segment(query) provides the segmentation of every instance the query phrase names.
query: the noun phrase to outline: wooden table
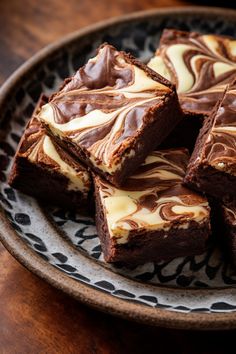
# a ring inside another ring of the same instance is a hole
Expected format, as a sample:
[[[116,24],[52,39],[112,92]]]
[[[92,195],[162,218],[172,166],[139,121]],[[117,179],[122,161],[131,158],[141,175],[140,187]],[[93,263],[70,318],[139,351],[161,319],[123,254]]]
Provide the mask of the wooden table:
[[[1,261],[0,276],[0,354],[77,353],[119,354],[130,353],[167,353],[184,354],[233,353],[236,349],[227,349],[230,343],[234,346],[234,332],[189,332],[149,327],[108,316],[90,309],[79,303],[42,281],[25,269],[0,245],[0,257]],[[0,84],[23,62],[45,45],[76,29],[104,19],[134,11],[149,9],[154,7],[186,5],[190,1],[164,0],[71,0],[0,0]]]

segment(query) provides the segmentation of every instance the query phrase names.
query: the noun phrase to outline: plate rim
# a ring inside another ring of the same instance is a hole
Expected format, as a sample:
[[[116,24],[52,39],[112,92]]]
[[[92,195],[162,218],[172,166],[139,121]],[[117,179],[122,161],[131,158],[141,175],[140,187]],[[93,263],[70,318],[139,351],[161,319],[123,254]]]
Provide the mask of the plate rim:
[[[223,313],[184,313],[150,307],[110,295],[100,289],[96,289],[78,280],[71,278],[49,263],[44,260],[26,245],[11,225],[5,214],[4,210],[0,209],[0,240],[11,255],[19,261],[26,268],[55,287],[70,295],[85,304],[98,310],[127,319],[136,321],[151,325],[161,326],[170,328],[193,329],[203,330],[208,329],[231,329],[236,328],[236,312]],[[0,110],[6,104],[8,95],[14,88],[15,84],[20,82],[28,72],[33,70],[35,66],[41,63],[47,56],[52,54],[64,46],[70,44],[74,41],[98,31],[107,29],[111,26],[135,20],[140,20],[157,16],[160,17],[168,15],[173,17],[176,13],[186,16],[193,13],[203,15],[207,17],[217,15],[230,17],[236,20],[236,11],[231,9],[197,6],[189,6],[185,7],[176,7],[153,9],[145,11],[141,11],[115,17],[108,20],[102,21],[73,32],[45,47],[32,56],[15,71],[11,75],[2,86],[0,90]],[[201,292],[206,291],[211,289],[202,289]],[[220,291],[225,291],[229,288],[225,288]]]
[[[167,328],[205,330],[231,329],[236,328],[236,312],[226,313],[184,313],[145,306],[145,305],[113,296],[105,292],[101,289],[94,288],[78,280],[73,279],[49,263],[44,260],[24,243],[17,234],[9,221],[5,218],[1,211],[0,216],[0,240],[11,255],[27,269],[40,278],[46,281],[51,285],[76,299],[88,306],[100,311],[126,319],[150,325],[160,326]]]

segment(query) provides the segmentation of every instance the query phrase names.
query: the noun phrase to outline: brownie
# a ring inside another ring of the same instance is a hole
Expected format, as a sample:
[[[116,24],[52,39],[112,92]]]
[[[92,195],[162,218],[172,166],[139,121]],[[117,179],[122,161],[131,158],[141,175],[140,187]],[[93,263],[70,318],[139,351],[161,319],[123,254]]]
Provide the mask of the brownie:
[[[198,137],[183,183],[192,188],[204,192],[220,200],[229,200],[233,202],[236,198],[236,111],[236,79],[226,90],[222,99],[218,103],[210,116],[206,119]]]
[[[160,45],[155,54],[147,65],[177,85],[176,86],[181,106],[185,113],[200,117],[209,115],[217,102],[222,96],[227,84],[231,82],[236,74],[236,40],[230,37],[211,34],[202,34],[194,32],[186,32],[173,29],[165,29],[160,40]]]
[[[161,150],[150,153],[143,164],[139,168],[134,175],[128,178],[122,188],[117,188],[99,176],[93,175],[95,187],[96,207],[96,224],[105,260],[109,262],[117,262],[129,266],[133,266],[147,262],[156,262],[164,260],[169,260],[176,257],[200,254],[206,250],[207,242],[210,232],[210,209],[207,199],[183,186],[182,182],[189,158],[188,150],[182,148],[177,149]]]
[[[64,146],[95,172],[117,186],[121,185],[127,177],[132,174],[143,161],[150,151],[160,144],[181,119],[182,115],[174,85],[125,52],[119,52],[112,45],[104,44],[98,49],[96,56],[88,61],[84,67],[80,68],[72,78],[66,80],[61,89],[51,97],[49,103],[43,106],[38,116],[51,135],[57,138],[58,142]]]
[[[234,205],[228,204],[222,204],[221,206],[222,216],[223,226],[224,226],[222,234],[222,240],[224,248],[225,254],[228,258],[231,264],[236,268],[236,208]]]
[[[11,171],[8,180],[9,184],[14,188],[18,189],[24,193],[30,195],[46,202],[68,208],[75,208],[79,210],[87,212],[88,202],[88,196],[91,186],[91,179],[87,170],[68,153],[61,148],[46,132],[36,117],[41,106],[47,102],[47,98],[43,95],[39,101],[37,106],[29,122],[21,139],[15,155]]]

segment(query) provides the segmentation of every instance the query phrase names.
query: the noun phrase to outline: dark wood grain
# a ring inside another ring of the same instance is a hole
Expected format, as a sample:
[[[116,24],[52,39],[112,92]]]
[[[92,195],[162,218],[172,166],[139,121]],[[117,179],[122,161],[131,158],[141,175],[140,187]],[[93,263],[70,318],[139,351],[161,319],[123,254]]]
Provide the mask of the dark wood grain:
[[[44,0],[0,0],[0,17],[1,21],[0,40],[0,51],[1,55],[0,64],[0,84],[24,61],[35,53],[41,48],[47,44],[71,32],[93,23],[109,18],[135,11],[150,9],[155,7],[172,6],[177,6],[189,3],[187,1],[169,0],[118,0],[114,1],[110,0]]]
[[[94,353],[103,354],[148,353],[202,354],[233,353],[235,349],[229,350],[230,343],[234,345],[234,338],[235,332],[217,332],[212,333],[188,332],[150,327],[133,323],[96,312],[79,303],[42,281],[25,269],[0,245],[0,257],[1,261],[0,276],[0,353],[6,354],[71,353]],[[189,1],[167,0],[121,0],[117,1],[105,0],[20,0],[0,0],[0,84],[23,62],[45,45],[74,30],[107,18],[129,12],[148,9],[160,6],[176,6],[189,4]]]
[[[163,354],[173,353],[178,354],[219,354],[234,353],[229,348],[234,342],[235,332],[189,332],[177,330],[171,330],[141,325],[106,315],[88,308],[44,282],[17,263],[0,244],[0,257],[1,261],[0,282],[0,354],[36,354],[40,353],[61,354],[72,354],[76,353],[83,354],[130,354],[141,353],[150,354],[154,353]]]

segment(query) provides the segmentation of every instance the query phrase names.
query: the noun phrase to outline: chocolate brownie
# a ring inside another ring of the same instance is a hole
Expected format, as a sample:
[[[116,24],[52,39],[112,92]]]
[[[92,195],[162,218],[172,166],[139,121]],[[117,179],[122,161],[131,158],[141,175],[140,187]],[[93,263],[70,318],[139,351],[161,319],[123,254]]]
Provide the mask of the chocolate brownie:
[[[52,136],[57,137],[58,141],[94,171],[118,187],[143,161],[150,151],[160,144],[181,119],[182,117],[175,88],[171,83],[128,54],[118,51],[110,45],[104,44],[99,48],[96,56],[88,61],[86,65],[78,70],[72,78],[66,80],[59,92],[53,95],[48,104],[43,106],[38,116]]]
[[[236,111],[236,80],[228,88],[224,94],[223,98],[217,105],[210,116],[206,119],[198,137],[195,148],[189,163],[184,181],[187,186],[208,194],[221,200],[236,200]]]
[[[21,139],[15,155],[8,181],[11,186],[25,193],[52,204],[58,205],[69,208],[75,208],[80,210],[87,211],[88,203],[88,196],[91,186],[91,179],[87,170],[68,153],[61,148],[51,137],[47,135],[45,130],[36,117],[41,106],[47,102],[47,98],[42,96],[29,122]]]
[[[217,102],[222,96],[227,84],[231,82],[236,75],[236,40],[232,38],[218,35],[208,34],[203,34],[192,32],[187,32],[171,29],[165,29],[160,41],[160,45],[155,55],[147,65],[162,75],[175,84],[177,89],[181,106],[185,113],[201,116],[209,115]]]
[[[149,154],[145,161],[139,168],[134,175],[128,178],[122,188],[117,188],[98,176],[94,176],[96,203],[96,224],[106,262],[118,262],[130,266],[141,264],[146,262],[168,260],[176,257],[200,254],[205,251],[210,230],[210,208],[206,198],[190,190],[182,185],[182,180],[184,176],[189,158],[187,150],[182,148],[156,151]]]
[[[224,227],[222,231],[222,239],[223,245],[225,249],[225,255],[227,255],[229,260],[234,267],[236,268],[236,207],[232,205],[228,204],[226,204],[221,206],[222,216],[223,225]]]

